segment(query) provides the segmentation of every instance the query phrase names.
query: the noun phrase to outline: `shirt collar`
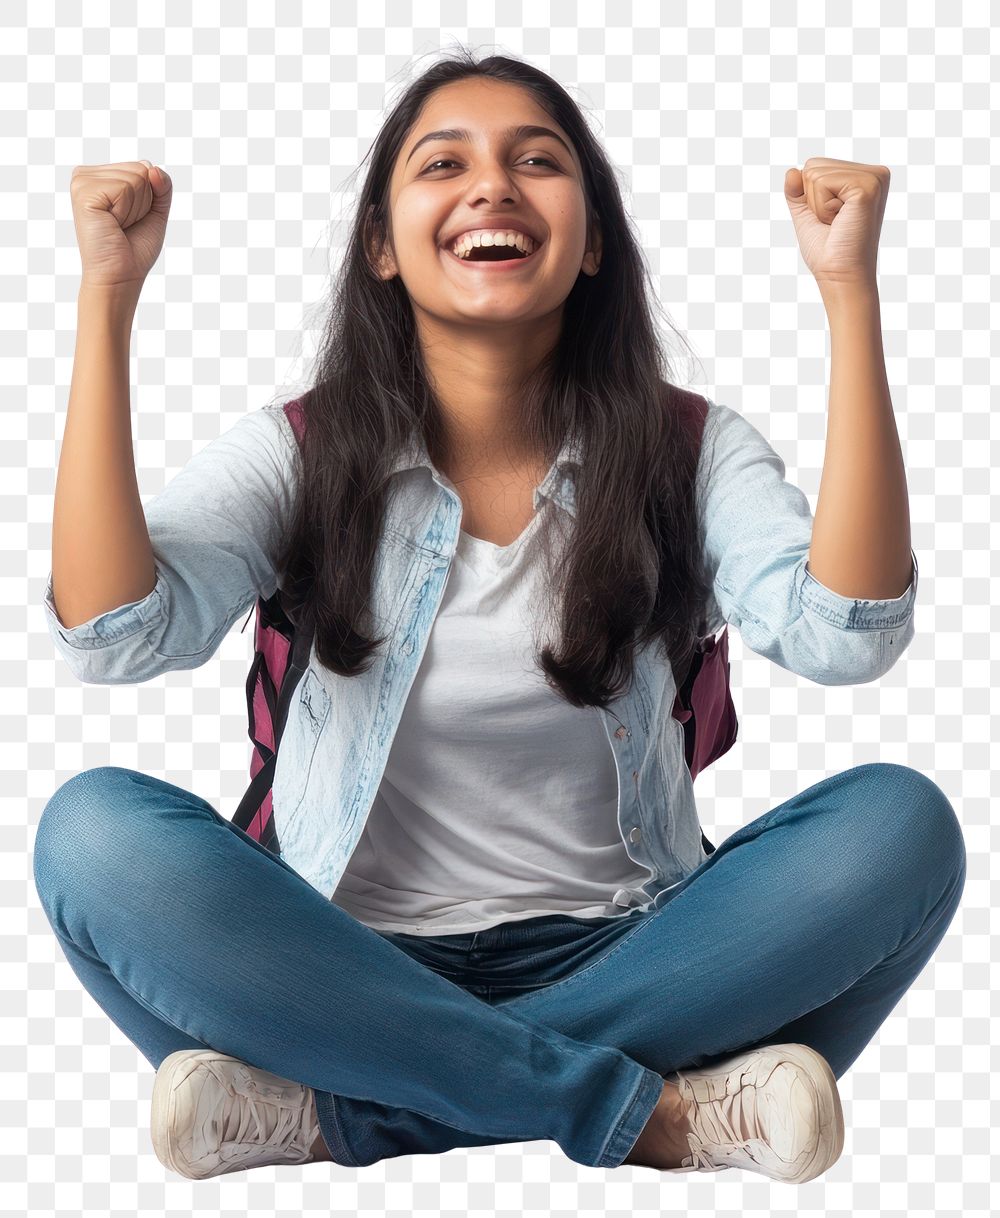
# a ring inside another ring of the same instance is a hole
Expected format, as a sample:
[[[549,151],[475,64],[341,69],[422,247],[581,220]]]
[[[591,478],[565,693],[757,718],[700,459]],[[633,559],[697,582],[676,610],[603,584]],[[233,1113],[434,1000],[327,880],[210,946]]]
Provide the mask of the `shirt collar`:
[[[543,480],[534,490],[534,509],[538,509],[540,498],[550,498],[571,513],[575,516],[575,469],[582,465],[583,453],[582,440],[578,433],[570,433],[564,441],[556,458]],[[436,479],[441,476],[431,460],[422,436],[414,431],[398,453],[390,470],[390,476],[421,466],[428,468]]]

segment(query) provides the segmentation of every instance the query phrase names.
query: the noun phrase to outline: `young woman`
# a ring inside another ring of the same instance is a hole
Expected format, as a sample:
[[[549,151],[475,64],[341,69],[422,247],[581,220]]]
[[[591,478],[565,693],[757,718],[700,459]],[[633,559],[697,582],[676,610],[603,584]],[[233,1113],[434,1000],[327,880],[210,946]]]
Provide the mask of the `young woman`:
[[[896,431],[865,381],[865,283],[842,272],[869,237],[879,175],[838,168],[842,206],[820,220],[834,161],[789,176],[785,189],[807,259],[839,274],[823,282],[838,327],[830,442],[817,521],[772,447],[739,413],[706,399],[703,430],[689,426],[692,399],[668,381],[641,259],[607,159],[571,98],[544,73],[511,58],[458,56],[437,63],[407,89],[376,140],[315,381],[299,404],[306,424],[301,448],[283,407],[255,410],[201,451],[143,513],[131,460],[127,344],[139,290],[162,245],[172,186],[150,162],[76,168],[71,189],[83,262],[78,350],[57,485],[47,620],[55,644],[81,681],[129,683],[207,662],[234,621],[275,590],[316,612],[315,647],[286,721],[272,793],[280,856],[233,825],[196,794],[138,772],[104,765],[64,782],[43,809],[33,867],[43,908],[79,981],[155,1067],[152,1138],[162,1163],[194,1179],[266,1164],[328,1160],[358,1166],[398,1155],[547,1137],[579,1164],[691,1171],[736,1167],[795,1182],[815,1178],[841,1154],[844,1124],[836,1085],[933,955],[956,910],[966,877],[962,829],[945,794],[910,767],[875,762],[827,777],[705,851],[673,701],[698,636],[731,622],[753,650],[823,685],[870,681],[888,671],[912,637],[916,578]],[[846,437],[850,396],[865,460]]]

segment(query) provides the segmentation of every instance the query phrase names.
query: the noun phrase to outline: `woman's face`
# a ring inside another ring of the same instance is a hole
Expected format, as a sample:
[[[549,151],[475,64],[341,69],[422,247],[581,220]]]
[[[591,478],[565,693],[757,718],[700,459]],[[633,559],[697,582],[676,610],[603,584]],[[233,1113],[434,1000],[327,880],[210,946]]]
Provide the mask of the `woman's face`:
[[[481,323],[496,326],[536,321],[560,310],[580,273],[595,274],[599,265],[600,237],[588,242],[582,168],[567,133],[541,109],[529,91],[507,83],[469,79],[444,86],[433,93],[400,150],[390,181],[391,232],[381,265],[384,279],[398,273],[418,315],[422,311],[440,322]],[[501,262],[460,259],[451,251],[459,235],[476,230],[499,230],[519,225],[538,240],[529,258]],[[512,133],[509,129],[524,126],[545,127],[555,134]],[[467,137],[425,137],[447,129],[465,129]]]

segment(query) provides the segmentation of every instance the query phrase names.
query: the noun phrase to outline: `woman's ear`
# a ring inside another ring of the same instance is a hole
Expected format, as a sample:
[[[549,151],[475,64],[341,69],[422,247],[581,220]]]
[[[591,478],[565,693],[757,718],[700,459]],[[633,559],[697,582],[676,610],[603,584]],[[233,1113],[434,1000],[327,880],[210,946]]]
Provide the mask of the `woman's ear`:
[[[596,218],[590,223],[587,249],[581,268],[584,272],[592,276],[597,274],[600,266],[602,254],[602,241],[600,223]]]
[[[363,229],[364,250],[367,262],[378,278],[388,280],[399,273],[394,256],[388,246],[386,234],[375,218],[373,205],[369,205]]]

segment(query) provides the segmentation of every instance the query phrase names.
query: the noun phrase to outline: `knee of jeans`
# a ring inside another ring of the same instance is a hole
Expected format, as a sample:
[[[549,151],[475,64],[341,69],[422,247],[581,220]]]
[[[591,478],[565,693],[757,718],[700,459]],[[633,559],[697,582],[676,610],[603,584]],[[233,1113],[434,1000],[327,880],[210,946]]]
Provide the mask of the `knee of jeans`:
[[[47,895],[60,891],[71,878],[86,883],[88,869],[128,841],[126,820],[130,820],[134,828],[135,804],[129,798],[128,783],[132,771],[117,766],[99,766],[76,774],[60,785],[44,806],[36,833],[33,854],[33,873],[36,890],[44,903]]]
[[[966,864],[966,847],[961,823],[947,795],[935,781],[915,768],[898,763],[874,762],[854,768],[870,790],[871,779],[875,779],[885,796],[870,809],[874,816],[872,828],[892,838],[891,850],[898,861],[902,852],[910,852],[920,863],[932,865],[938,875],[943,867],[955,872],[964,871]]]

